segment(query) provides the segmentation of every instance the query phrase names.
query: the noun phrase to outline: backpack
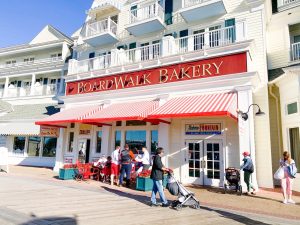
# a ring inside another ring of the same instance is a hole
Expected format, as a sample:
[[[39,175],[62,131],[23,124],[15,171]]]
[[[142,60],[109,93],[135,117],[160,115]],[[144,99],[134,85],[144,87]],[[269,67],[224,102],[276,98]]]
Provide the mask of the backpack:
[[[295,163],[290,164],[287,168],[288,170],[288,174],[293,178],[296,178],[297,171],[297,167],[296,167]]]
[[[254,171],[254,166],[252,162],[251,161],[251,165],[249,165],[248,171],[251,173],[255,172]]]
[[[130,163],[131,159],[129,153],[130,152],[126,150],[122,150],[121,153],[121,163]]]

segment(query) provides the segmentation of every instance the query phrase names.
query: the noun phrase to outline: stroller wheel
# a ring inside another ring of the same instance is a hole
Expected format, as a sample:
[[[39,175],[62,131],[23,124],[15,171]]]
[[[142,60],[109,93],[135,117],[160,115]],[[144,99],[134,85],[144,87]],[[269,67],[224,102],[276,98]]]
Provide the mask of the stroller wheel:
[[[182,205],[180,204],[179,204],[174,208],[178,211],[182,209]]]
[[[200,203],[198,201],[194,206],[193,204],[193,208],[196,209],[200,209]]]
[[[242,193],[242,185],[239,185],[238,188],[238,195],[240,195],[241,197]]]
[[[226,183],[225,185],[224,183],[224,194],[228,193],[227,192],[227,188],[228,188]]]

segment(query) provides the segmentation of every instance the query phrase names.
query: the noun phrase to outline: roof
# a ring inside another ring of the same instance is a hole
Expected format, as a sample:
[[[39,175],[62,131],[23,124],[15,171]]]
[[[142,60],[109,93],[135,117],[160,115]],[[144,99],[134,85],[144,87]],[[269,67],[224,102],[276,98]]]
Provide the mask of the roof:
[[[28,136],[28,135],[32,136],[39,135],[40,131],[40,126],[35,125],[33,122],[21,123],[23,122],[20,122],[16,123],[0,123],[0,135],[23,135]]]
[[[32,120],[41,119],[47,117],[56,113],[60,111],[56,104],[36,104],[32,105],[12,105],[13,111],[9,112],[4,115],[0,117],[0,122],[9,121],[14,121],[19,120],[17,121]]]
[[[273,70],[268,70],[268,81],[271,82],[285,74],[285,70],[288,69],[298,69],[300,65],[300,63],[296,63],[296,64],[280,68],[272,69]]]

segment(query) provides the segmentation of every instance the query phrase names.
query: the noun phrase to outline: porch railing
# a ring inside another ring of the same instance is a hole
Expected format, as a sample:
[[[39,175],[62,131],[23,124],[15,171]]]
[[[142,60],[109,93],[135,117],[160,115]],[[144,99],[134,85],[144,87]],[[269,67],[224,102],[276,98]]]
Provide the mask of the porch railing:
[[[109,18],[104,20],[91,23],[87,23],[83,35],[84,38],[88,38],[93,36],[102,34],[106,32],[111,32],[116,35],[117,31],[117,25],[114,21]]]
[[[300,3],[300,0],[278,0],[277,3],[278,8],[283,7],[294,3],[298,3],[296,2]]]
[[[32,66],[45,64],[49,63],[58,62],[62,61],[62,57],[54,57],[50,58],[47,58],[30,61],[24,62],[18,62],[10,64],[4,64],[0,65],[0,69],[10,68],[19,67],[28,67]]]
[[[155,44],[154,44],[141,47],[133,49],[126,50],[125,53],[125,63],[129,64],[132,63],[143,61],[151,60],[159,58],[161,55],[161,44],[159,43]]]
[[[228,45],[234,43],[236,40],[236,30],[234,26],[224,28],[220,29],[214,30],[208,32],[204,32],[188,36],[175,39],[176,52],[179,53],[184,53],[190,51],[200,50],[206,48],[210,48]]]
[[[152,18],[157,17],[161,18],[163,22],[164,20],[164,11],[160,4],[157,2],[154,3],[140,8],[130,10],[130,24]]]
[[[205,2],[212,1],[210,0],[184,0],[184,7],[188,7],[193,6],[199,4],[201,4]]]
[[[292,44],[291,49],[292,57],[292,61],[296,61],[300,60],[300,42]]]

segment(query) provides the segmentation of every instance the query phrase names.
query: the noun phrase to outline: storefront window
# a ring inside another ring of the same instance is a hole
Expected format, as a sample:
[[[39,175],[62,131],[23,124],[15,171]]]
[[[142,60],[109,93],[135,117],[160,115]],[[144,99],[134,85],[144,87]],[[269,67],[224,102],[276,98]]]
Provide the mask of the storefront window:
[[[25,139],[27,138],[23,137],[15,137],[14,140],[14,146],[13,150],[15,154],[16,153],[23,154],[24,153],[25,145]]]
[[[96,135],[97,134],[96,152],[97,153],[101,153],[101,149],[102,139],[102,131],[97,131]]]
[[[68,153],[69,152],[73,152],[74,144],[74,132],[70,132],[69,137]]]
[[[126,121],[126,126],[145,126],[146,124],[146,122],[145,121],[133,120],[128,120],[130,121]]]
[[[28,147],[27,152],[28,156],[39,156],[40,147],[41,139],[41,138],[37,136],[32,136],[34,137],[29,137],[28,140]]]
[[[158,146],[158,130],[152,130],[151,133],[151,154],[155,154],[156,152],[156,150]]]
[[[121,146],[121,131],[116,131],[115,134],[115,148],[117,146]]]
[[[51,137],[44,137],[43,142],[43,151],[42,156],[45,157],[55,157],[56,155],[57,138]]]
[[[134,130],[130,131],[126,131],[125,139],[125,143],[128,144],[131,150],[139,150],[139,151],[144,147],[146,146],[146,131],[144,130]]]

